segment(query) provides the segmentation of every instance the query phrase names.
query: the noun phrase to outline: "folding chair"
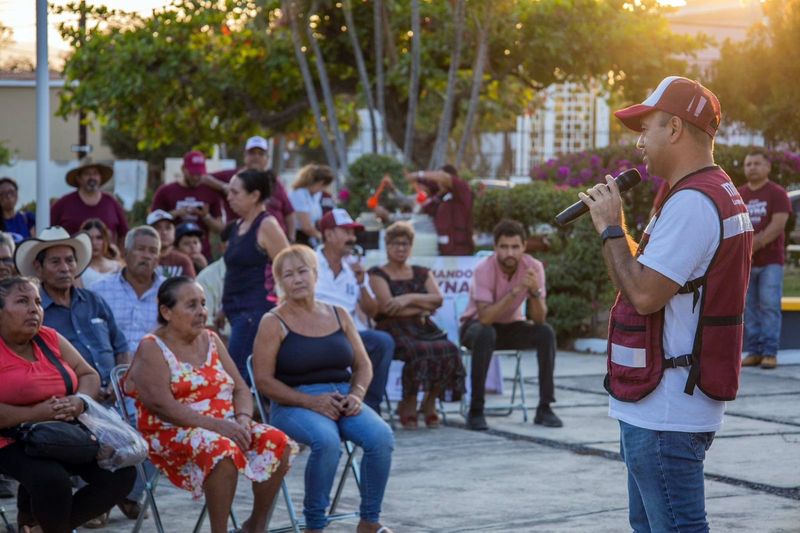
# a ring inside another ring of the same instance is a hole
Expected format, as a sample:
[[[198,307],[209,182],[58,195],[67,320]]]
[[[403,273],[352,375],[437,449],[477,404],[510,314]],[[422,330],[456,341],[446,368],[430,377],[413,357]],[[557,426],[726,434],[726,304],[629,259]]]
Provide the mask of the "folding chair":
[[[511,350],[494,350],[492,357],[499,356],[512,356],[516,358],[515,371],[512,380],[513,385],[511,398],[509,404],[495,404],[489,405],[484,408],[485,413],[491,416],[510,416],[515,409],[521,409],[523,413],[523,418],[526,423],[528,420],[528,408],[526,403],[524,387],[524,381],[522,373],[522,360],[523,350]],[[461,345],[462,360],[466,368],[471,368],[471,364],[472,352],[467,348]],[[469,406],[467,403],[466,394],[462,396],[460,407],[460,414],[467,416]],[[519,390],[519,402],[516,398],[518,388]]]
[[[134,526],[132,533],[138,533],[143,523],[148,507],[152,510],[153,519],[158,533],[164,533],[165,531],[155,499],[155,491],[161,475],[157,468],[151,478],[147,477],[143,464],[136,464],[137,473],[145,482],[146,500]],[[122,379],[129,368],[130,364],[122,364],[114,367],[111,371],[110,378],[115,394],[117,406],[124,420],[135,429],[135,413],[131,412],[125,402],[126,397],[122,383]],[[207,512],[207,505],[204,503],[193,529],[193,533],[199,533],[203,525]],[[230,516],[234,529],[238,529],[238,523],[231,508]]]
[[[361,481],[358,462],[355,456],[356,447],[352,442],[344,440],[344,447],[348,456],[327,516],[328,522],[350,519],[359,517],[359,512],[343,513],[336,513],[336,509],[340,500],[349,471],[351,471],[357,486],[360,492]],[[270,529],[268,533],[282,533],[287,532],[300,533],[301,529],[305,528],[305,519],[298,517],[290,496],[287,483],[284,478],[281,488],[291,525],[283,527]],[[268,424],[269,414],[263,397],[257,389],[253,368],[252,355],[245,360],[251,384],[251,391],[262,421]]]

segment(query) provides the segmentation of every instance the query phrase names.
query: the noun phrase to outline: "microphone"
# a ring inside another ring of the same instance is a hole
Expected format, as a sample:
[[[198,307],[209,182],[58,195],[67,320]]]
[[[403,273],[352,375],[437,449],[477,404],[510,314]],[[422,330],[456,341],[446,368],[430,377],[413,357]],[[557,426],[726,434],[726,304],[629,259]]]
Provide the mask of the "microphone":
[[[574,221],[582,215],[589,211],[589,206],[580,200],[564,210],[555,217],[555,221],[558,226],[562,227]],[[633,168],[625,171],[618,175],[615,180],[621,194],[641,182],[641,175],[637,169]]]

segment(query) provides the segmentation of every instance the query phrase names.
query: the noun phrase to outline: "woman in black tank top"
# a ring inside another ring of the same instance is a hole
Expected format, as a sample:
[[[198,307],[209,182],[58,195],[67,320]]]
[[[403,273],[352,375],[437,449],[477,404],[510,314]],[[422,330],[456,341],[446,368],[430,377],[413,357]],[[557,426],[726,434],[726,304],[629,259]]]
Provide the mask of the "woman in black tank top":
[[[314,297],[317,274],[316,254],[305,245],[293,245],[278,254],[273,263],[273,273],[282,301],[260,323],[254,344],[253,358],[254,376],[258,390],[272,401],[270,423],[298,441],[308,445],[312,451],[306,467],[304,510],[307,532],[321,531],[327,523],[326,513],[340,455],[341,439],[352,441],[364,450],[361,466],[362,484],[359,533],[392,533],[378,521],[390,469],[394,440],[391,430],[381,417],[361,402],[372,378],[371,364],[351,317],[343,309],[317,302]]]

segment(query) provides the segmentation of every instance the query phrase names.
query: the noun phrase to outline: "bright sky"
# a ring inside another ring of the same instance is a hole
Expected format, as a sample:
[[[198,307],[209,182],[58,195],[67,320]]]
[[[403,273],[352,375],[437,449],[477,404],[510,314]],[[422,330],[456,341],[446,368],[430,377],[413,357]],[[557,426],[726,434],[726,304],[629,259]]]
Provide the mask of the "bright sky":
[[[0,51],[1,57],[14,56],[22,56],[31,58],[35,57],[36,29],[36,0],[0,0],[0,22],[14,30],[13,38],[15,42],[9,47],[5,47]],[[169,4],[170,0],[88,0],[88,3],[104,5],[110,8],[136,12],[144,14],[150,13],[154,8],[161,7]],[[52,13],[52,6],[68,4],[68,0],[55,0],[49,2],[51,8],[48,18],[48,40],[51,62],[67,50],[67,45],[62,41],[56,26],[65,19]]]

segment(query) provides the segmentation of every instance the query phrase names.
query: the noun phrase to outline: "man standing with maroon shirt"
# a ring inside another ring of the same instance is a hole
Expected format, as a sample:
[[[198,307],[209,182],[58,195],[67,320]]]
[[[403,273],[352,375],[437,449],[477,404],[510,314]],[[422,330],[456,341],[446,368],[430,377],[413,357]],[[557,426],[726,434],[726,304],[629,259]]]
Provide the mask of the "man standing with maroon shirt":
[[[739,193],[746,204],[754,230],[752,264],[745,310],[744,351],[749,353],[742,361],[742,366],[760,366],[764,369],[776,368],[781,326],[781,305],[784,264],[784,230],[792,207],[786,191],[779,185],[769,180],[771,163],[764,151],[756,148],[745,157],[744,166],[747,183],[739,188]]]
[[[202,247],[203,253],[208,260],[212,259],[208,235],[210,231],[219,233],[224,226],[222,215],[222,202],[219,194],[207,185],[200,182],[207,173],[204,154],[199,151],[190,151],[184,155],[182,169],[182,180],[163,185],[156,190],[152,203],[151,212],[160,209],[171,214],[176,225],[186,222],[195,222],[203,230]]]
[[[433,171],[420,171],[405,174],[406,179],[411,182],[416,182],[427,190],[429,197],[427,202],[423,205],[421,210],[432,217],[438,237],[438,244],[439,254],[445,256],[464,256],[473,255],[474,251],[472,210],[473,210],[473,196],[469,184],[457,175],[456,169],[450,165],[444,165],[441,170]]]
[[[78,167],[71,170],[66,174],[66,182],[79,190],[64,196],[52,205],[50,218],[52,226],[61,226],[72,235],[78,232],[84,221],[91,218],[97,218],[103,221],[108,229],[112,239],[122,250],[123,246],[123,240],[128,230],[126,215],[121,205],[113,196],[100,190],[102,186],[110,180],[113,175],[113,169],[109,166],[96,163],[88,156],[80,160]]]
[[[239,217],[229,208],[225,197],[228,185],[233,176],[245,169],[251,169],[261,171],[269,170],[269,142],[261,136],[254,136],[247,139],[245,146],[244,159],[244,167],[239,169],[219,171],[205,177],[202,182],[217,191],[223,196],[223,203],[229,222]],[[276,175],[274,181],[271,185],[271,195],[266,204],[268,213],[274,216],[286,234],[290,242],[294,242],[296,227],[294,209],[284,187]]]

